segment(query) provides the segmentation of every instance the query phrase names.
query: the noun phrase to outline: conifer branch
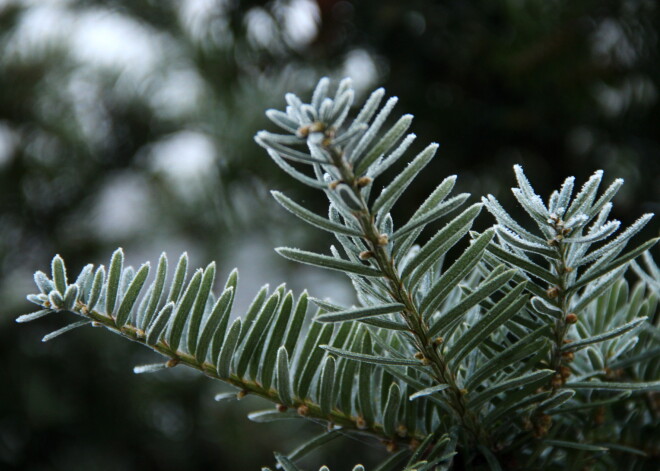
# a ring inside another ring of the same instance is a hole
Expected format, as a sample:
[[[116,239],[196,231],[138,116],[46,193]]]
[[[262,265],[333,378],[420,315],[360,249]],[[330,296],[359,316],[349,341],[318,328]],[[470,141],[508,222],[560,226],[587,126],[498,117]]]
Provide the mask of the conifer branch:
[[[270,110],[266,114],[285,134],[262,131],[255,138],[282,170],[305,185],[324,191],[330,204],[327,217],[314,213],[277,190],[272,195],[291,214],[335,236],[339,244],[327,255],[289,247],[276,249],[286,259],[347,274],[354,286],[359,305],[345,308],[327,300],[311,299],[319,307],[306,331],[303,326],[308,310],[306,291],[297,298],[283,286],[259,289],[245,315],[229,321],[239,274],[231,272],[221,293],[214,295],[216,269],[213,263],[187,277],[189,259],[183,254],[167,284],[168,260],[163,254],[149,283],[150,264],[125,268],[122,249],[116,250],[107,268],[87,265],[71,284],[62,258],[54,257],[50,276],[38,271],[34,279],[40,292],[27,296],[40,310],[18,317],[17,322],[29,322],[54,313],[72,312],[82,319],[44,336],[44,342],[84,325],[100,326],[164,355],[166,362],[135,367],[135,373],[154,372],[182,364],[238,388],[238,398],[251,393],[277,404],[276,408],[249,414],[257,423],[299,416],[326,424],[327,430],[286,455],[276,452],[276,461],[286,471],[299,471],[296,461],[305,454],[342,434],[362,434],[380,439],[391,454],[379,469],[414,471],[448,470],[458,453],[467,469],[508,469],[509,457],[524,459],[527,467],[549,468],[585,456],[604,457],[603,452],[643,453],[624,444],[604,442],[599,434],[575,428],[585,415],[644,397],[648,412],[639,421],[647,426],[660,386],[660,331],[659,324],[660,271],[648,252],[658,239],[652,239],[626,251],[627,244],[652,218],[646,214],[616,236],[620,223],[608,219],[614,196],[624,182],[618,178],[598,197],[602,171],[596,172],[573,198],[573,176],[545,202],[535,191],[519,165],[514,167],[518,185],[512,192],[535,224],[533,229],[513,219],[492,195],[458,212],[470,195],[450,196],[457,176],[447,176],[399,228],[389,213],[434,155],[438,145],[428,145],[374,196],[374,181],[405,155],[415,138],[406,134],[413,118],[408,114],[386,125],[397,99],[391,98],[380,108],[385,91],[376,89],[353,120],[348,119],[354,96],[350,80],[343,80],[332,97],[328,79],[320,80],[309,104],[288,93],[286,111]],[[480,234],[470,230],[483,205],[494,215],[498,224]],[[454,217],[423,243],[418,240],[427,226],[452,213]],[[446,260],[451,249],[468,236],[471,243],[453,260]],[[641,280],[633,287],[624,277],[630,265]]]
[[[238,277],[236,270],[229,275],[223,294],[216,299],[210,292],[215,265],[211,263],[205,271],[198,270],[186,284],[187,255],[181,257],[171,283],[169,296],[164,300],[164,279],[167,263],[165,255],[161,257],[156,278],[149,286],[145,283],[149,265],[145,264],[136,274],[131,267],[123,267],[123,252],[119,248],[113,255],[109,270],[114,275],[105,279],[105,267],[86,266],[74,283],[69,284],[63,259],[56,255],[52,264],[52,279],[40,271],[34,276],[42,293],[28,296],[29,300],[39,305],[42,310],[18,317],[17,322],[29,322],[50,314],[59,315],[69,312],[84,318],[44,337],[47,341],[69,330],[86,325],[104,328],[127,339],[146,346],[167,359],[161,363],[134,367],[136,373],[154,372],[179,365],[184,365],[237,388],[237,398],[252,394],[273,402],[277,406],[268,413],[269,419],[288,418],[292,415],[325,423],[332,429],[336,428],[348,433],[373,436],[397,446],[409,444],[411,440],[423,440],[426,436],[412,430],[404,437],[385,432],[383,423],[377,420],[366,423],[332,401],[329,406],[322,401],[320,391],[310,394],[292,390],[291,383],[307,371],[314,375],[314,369],[306,369],[304,361],[322,338],[341,345],[351,331],[354,336],[358,326],[338,331],[332,336],[333,328],[326,329],[327,335],[307,343],[307,349],[298,349],[298,368],[289,371],[287,347],[293,354],[296,341],[307,309],[307,295],[303,292],[294,310],[292,293],[285,295],[284,286],[280,286],[268,299],[266,286],[260,291],[243,319],[239,318],[228,328],[228,322]],[[264,361],[259,371],[249,367],[260,363],[262,357]],[[76,294],[61,296],[61,292]],[[284,339],[285,332],[291,341]],[[307,384],[310,378],[301,380]],[[109,305],[114,312],[107,311]],[[277,382],[271,381],[277,375]]]
[[[382,234],[375,225],[377,214],[371,209],[360,191],[359,176],[355,175],[349,163],[344,159],[342,150],[333,145],[333,141],[329,139],[324,142],[324,149],[331,157],[333,165],[338,169],[342,180],[350,189],[355,200],[359,201],[362,209],[353,213],[362,228],[362,236],[382,275],[387,281],[391,299],[405,306],[399,313],[413,335],[421,364],[431,367],[433,380],[438,384],[446,384],[449,393],[450,403],[457,416],[471,434],[477,443],[488,443],[487,434],[480,426],[476,416],[468,407],[464,392],[458,386],[455,375],[450,369],[438,342],[430,336],[429,328],[413,299],[413,295],[405,286],[395,266],[394,259],[385,248],[388,244],[387,235]]]

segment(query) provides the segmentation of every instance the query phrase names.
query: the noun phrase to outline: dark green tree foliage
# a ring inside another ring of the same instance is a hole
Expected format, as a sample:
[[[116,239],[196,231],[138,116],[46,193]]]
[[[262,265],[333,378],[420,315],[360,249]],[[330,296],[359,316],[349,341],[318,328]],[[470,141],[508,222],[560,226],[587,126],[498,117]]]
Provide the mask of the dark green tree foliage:
[[[639,203],[656,212],[660,198],[654,175],[660,173],[656,124],[660,118],[658,95],[660,73],[659,46],[654,33],[660,26],[660,9],[652,2],[623,1],[527,2],[403,2],[389,0],[354,2],[323,2],[324,20],[318,44],[327,54],[361,48],[372,53],[387,72],[386,86],[418,120],[417,133],[424,139],[440,139],[446,159],[433,163],[443,173],[452,172],[454,162],[460,162],[468,188],[475,192],[483,184],[498,188],[502,198],[510,198],[504,182],[511,165],[524,160],[526,169],[540,180],[536,183],[542,194],[548,194],[567,174],[586,178],[594,167],[626,178],[627,184],[617,209],[622,218]],[[644,167],[650,171],[644,175],[637,170]]]
[[[261,288],[244,316],[231,316],[238,275],[232,271],[219,294],[214,294],[215,262],[188,275],[188,257],[182,254],[168,279],[168,258],[162,255],[151,279],[149,262],[136,269],[125,266],[123,251],[118,248],[107,267],[86,265],[75,280],[69,278],[62,258],[54,257],[49,275],[39,271],[34,276],[40,292],[27,297],[42,309],[18,318],[19,323],[72,311],[81,318],[43,337],[44,342],[84,325],[103,327],[166,356],[164,362],[134,367],[135,373],[149,373],[183,364],[237,388],[239,398],[252,393],[278,405],[249,415],[256,422],[296,419],[325,423],[326,431],[288,454],[275,453],[280,467],[296,471],[299,458],[330,440],[344,436],[379,438],[391,455],[377,468],[416,470],[463,469],[610,469],[624,464],[642,470],[657,452],[652,441],[636,436],[630,425],[653,430],[659,420],[653,403],[660,389],[658,374],[658,269],[648,252],[659,239],[632,246],[629,242],[653,216],[647,213],[623,231],[618,220],[608,220],[614,196],[623,183],[620,178],[599,193],[603,173],[599,170],[576,192],[572,176],[545,202],[535,191],[519,166],[514,168],[519,185],[512,192],[537,227],[515,220],[492,195],[468,207],[466,194],[450,196],[457,177],[447,177],[403,223],[395,222],[390,211],[437,152],[437,144],[428,145],[392,178],[385,177],[386,170],[405,157],[415,135],[406,135],[412,116],[388,121],[397,98],[384,99],[384,89],[374,91],[353,119],[349,117],[355,94],[348,78],[331,91],[329,79],[320,80],[308,104],[288,93],[286,111],[270,110],[266,114],[285,134],[262,131],[255,137],[281,169],[301,183],[324,193],[329,202],[328,217],[316,214],[278,191],[273,196],[283,207],[306,222],[333,234],[339,245],[330,247],[330,254],[285,247],[276,250],[289,260],[345,273],[350,279],[360,303],[352,308],[289,291],[285,286]],[[494,216],[498,224],[480,233],[470,230],[484,205]],[[301,328],[311,300],[318,308],[303,337]],[[623,277],[632,262],[639,279],[633,286]],[[422,235],[427,225],[440,226],[429,238]],[[595,424],[608,427],[585,428],[583,421],[592,417]],[[458,242],[469,237],[468,247],[457,249]],[[634,414],[621,416],[621,403]],[[460,251],[456,257],[447,256],[452,247]],[[643,256],[644,267],[634,261]]]

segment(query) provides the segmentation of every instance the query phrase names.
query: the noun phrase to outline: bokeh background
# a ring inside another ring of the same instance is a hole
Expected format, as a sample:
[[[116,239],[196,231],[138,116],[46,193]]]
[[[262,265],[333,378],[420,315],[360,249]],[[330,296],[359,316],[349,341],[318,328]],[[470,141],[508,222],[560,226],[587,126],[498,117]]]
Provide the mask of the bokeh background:
[[[163,249],[174,257],[186,249],[197,267],[216,259],[224,276],[236,265],[241,272],[240,308],[263,283],[288,285],[349,303],[353,300],[344,279],[284,262],[271,249],[284,244],[326,251],[330,240],[293,219],[273,202],[267,190],[278,188],[322,212],[324,200],[286,177],[251,139],[256,131],[269,126],[262,113],[267,107],[283,107],[283,93],[291,90],[306,98],[319,76],[353,77],[359,100],[378,85],[401,99],[396,110],[414,114],[418,150],[431,140],[441,142],[440,154],[394,215],[407,213],[446,175],[459,174],[458,189],[479,196],[491,192],[516,212],[510,193],[513,163],[521,163],[534,184],[544,196],[570,174],[582,181],[597,169],[605,169],[605,183],[622,176],[627,182],[616,200],[616,216],[628,224],[643,212],[660,210],[660,53],[660,6],[655,0],[346,1],[324,0],[241,1],[237,0],[0,0],[0,359],[0,470],[248,470],[272,463],[271,450],[290,451],[305,435],[320,431],[313,425],[252,424],[245,413],[269,406],[249,397],[237,404],[215,403],[214,395],[227,389],[199,375],[178,369],[154,375],[133,376],[131,366],[154,360],[150,353],[99,330],[78,331],[43,345],[40,337],[63,324],[62,318],[17,326],[12,319],[31,309],[24,296],[33,291],[32,272],[47,268],[54,253],[61,253],[74,273],[87,263],[106,263],[113,249],[122,245],[131,264],[156,259]],[[384,455],[381,445],[344,440],[310,457],[310,467],[326,463],[342,470],[357,462],[373,463]],[[478,224],[489,224],[488,215],[482,215]],[[645,235],[659,231],[656,221]]]

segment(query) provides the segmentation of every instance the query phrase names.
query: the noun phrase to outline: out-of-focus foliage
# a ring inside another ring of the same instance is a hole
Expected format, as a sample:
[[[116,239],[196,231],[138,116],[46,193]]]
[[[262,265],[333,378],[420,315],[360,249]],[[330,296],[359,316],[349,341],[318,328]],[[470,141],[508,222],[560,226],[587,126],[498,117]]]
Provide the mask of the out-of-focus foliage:
[[[401,105],[423,123],[417,133],[441,142],[445,174],[458,167],[473,173],[473,185],[506,189],[507,172],[517,160],[547,180],[541,194],[547,194],[566,174],[586,178],[596,168],[625,178],[629,187],[618,203],[625,209],[641,203],[657,209],[660,198],[660,166],[657,124],[660,120],[658,97],[660,70],[658,34],[660,27],[660,8],[655,1],[491,1],[400,2],[392,0],[335,5],[331,23],[324,23],[322,31],[326,51],[362,45],[385,70],[387,91],[401,98]],[[351,20],[345,19],[337,11],[349,11]]]
[[[125,365],[140,362],[142,353],[102,336],[71,337],[66,344],[36,348],[31,340],[49,328],[48,323],[18,330],[11,320],[25,309],[22,298],[31,280],[30,273],[47,262],[58,250],[75,270],[83,261],[98,261],[119,244],[138,257],[154,259],[164,247],[175,253],[185,246],[196,260],[221,259],[229,253],[248,253],[225,266],[257,263],[240,239],[270,237],[277,246],[281,233],[257,234],[255,221],[289,230],[289,219],[266,197],[265,186],[281,188],[286,180],[251,140],[255,131],[265,126],[262,109],[280,105],[284,89],[305,93],[322,74],[354,76],[358,93],[379,84],[401,99],[400,108],[415,114],[419,142],[441,141],[440,157],[420,177],[419,192],[409,198],[415,207],[444,174],[461,173],[461,187],[476,194],[493,193],[509,208],[510,165],[520,161],[537,185],[539,194],[548,194],[566,175],[587,176],[600,167],[627,180],[615,204],[624,223],[632,222],[628,212],[658,212],[660,197],[660,106],[658,102],[660,7],[652,0],[478,2],[283,0],[269,2],[232,0],[6,1],[0,2],[0,288],[3,301],[0,335],[1,375],[7,387],[0,394],[0,464],[11,469],[74,469],[72,462],[86,463],[82,469],[126,468],[169,469],[237,469],[231,451],[252,445],[235,443],[227,423],[246,424],[214,404],[202,378],[170,375],[134,380]],[[73,350],[90,365],[100,362],[108,368],[86,376],[86,387],[70,386],[75,375],[66,361]],[[261,429],[248,435],[270,444],[259,449],[287,449],[295,440],[273,444],[280,436]],[[71,424],[82,444],[61,433],[62,424]],[[239,463],[253,470],[269,458],[255,455],[254,463]],[[240,233],[229,233],[227,221],[239,223]],[[158,385],[166,379],[174,382],[165,390]],[[258,271],[278,259],[273,254]],[[152,449],[164,451],[158,463]],[[303,201],[304,189],[293,190]],[[118,405],[117,396],[131,399]],[[144,232],[150,224],[160,230]]]

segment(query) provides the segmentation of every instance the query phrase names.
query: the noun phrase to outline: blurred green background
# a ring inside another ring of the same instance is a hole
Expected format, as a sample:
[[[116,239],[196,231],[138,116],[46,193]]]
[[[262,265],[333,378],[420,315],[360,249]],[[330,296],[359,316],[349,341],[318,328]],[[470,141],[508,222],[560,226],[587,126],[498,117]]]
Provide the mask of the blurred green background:
[[[512,165],[521,162],[536,188],[545,196],[570,174],[582,181],[596,169],[605,169],[605,183],[622,176],[627,182],[617,198],[615,216],[629,223],[642,213],[660,210],[660,56],[659,52],[660,7],[655,0],[347,1],[321,0],[242,1],[236,0],[186,0],[34,1],[0,0],[0,359],[0,470],[240,470],[272,464],[271,450],[290,451],[306,434],[318,432],[314,424],[250,424],[246,412],[269,406],[249,397],[237,405],[213,402],[214,394],[227,389],[199,375],[178,369],[153,375],[133,376],[132,365],[155,360],[149,352],[98,330],[78,331],[43,345],[38,339],[65,322],[56,318],[19,326],[12,319],[32,309],[23,296],[33,291],[32,272],[47,268],[54,253],[61,253],[74,273],[86,263],[106,263],[113,249],[124,246],[130,263],[155,260],[164,249],[173,257],[187,249],[196,267],[217,259],[222,275],[237,266],[241,272],[238,304],[244,307],[261,283],[283,283],[346,303],[353,301],[345,281],[335,276],[280,261],[271,248],[283,244],[326,250],[330,240],[293,219],[273,202],[267,190],[277,188],[323,212],[324,200],[286,177],[251,139],[255,132],[269,125],[262,114],[267,107],[282,107],[286,90],[307,97],[320,76],[353,77],[359,100],[378,85],[400,98],[398,113],[414,113],[418,150],[431,140],[441,142],[439,157],[407,194],[408,208],[400,207],[394,217],[408,213],[446,175],[459,174],[458,190],[478,196],[492,192],[510,209],[517,210],[507,189],[513,184]],[[310,457],[309,467],[330,464],[341,470],[358,461],[368,465],[383,457],[382,445],[344,440]],[[490,224],[488,215],[481,215],[479,224]],[[646,233],[657,232],[657,222]]]

